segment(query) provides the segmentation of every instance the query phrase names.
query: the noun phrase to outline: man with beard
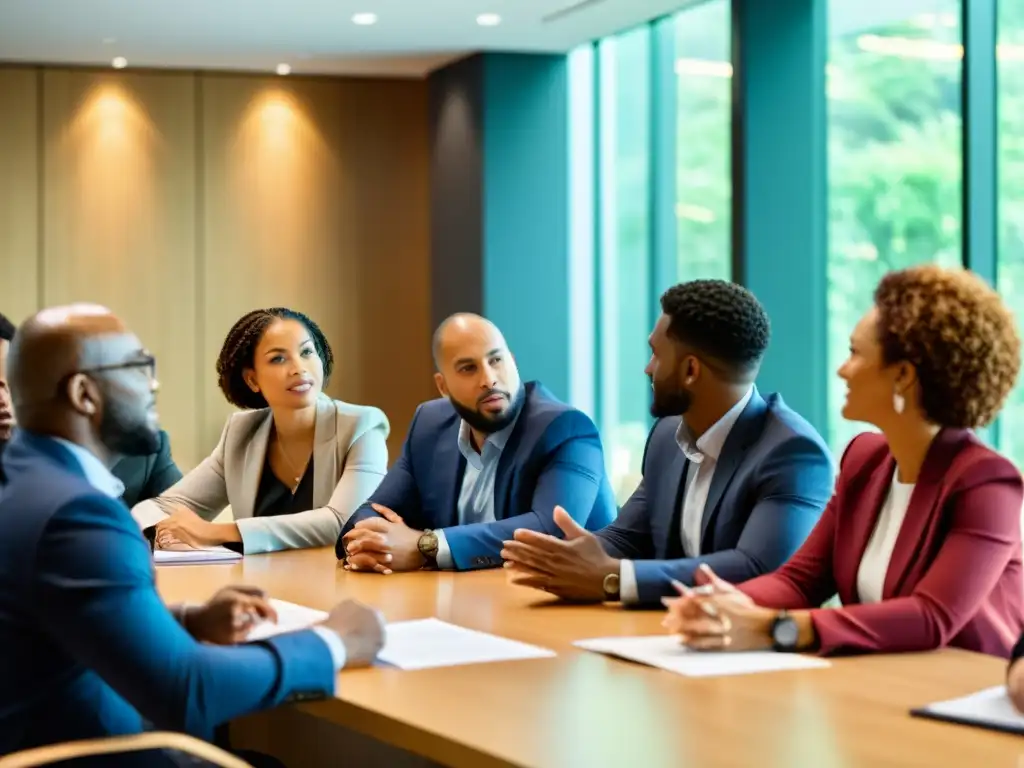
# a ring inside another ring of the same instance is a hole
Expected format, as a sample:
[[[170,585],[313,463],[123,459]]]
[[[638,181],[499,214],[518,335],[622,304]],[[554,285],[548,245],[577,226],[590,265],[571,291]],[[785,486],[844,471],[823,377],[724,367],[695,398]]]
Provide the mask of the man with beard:
[[[143,455],[127,455],[120,458],[111,470],[124,486],[123,499],[129,508],[144,500],[158,496],[181,479],[182,475],[172,458],[169,437],[165,431],[159,430],[157,449]],[[0,312],[0,485],[5,481],[3,466],[3,452],[12,437],[15,425],[14,413],[7,384],[6,363],[9,348],[15,332],[15,326]]]
[[[9,356],[9,382],[20,425],[6,452],[8,480],[0,495],[0,754],[61,742],[141,732],[145,719],[155,727],[210,738],[216,726],[241,715],[296,699],[333,695],[338,668],[369,664],[383,644],[383,623],[376,612],[352,602],[341,603],[317,627],[255,643],[222,647],[244,641],[255,621],[274,618],[273,609],[261,591],[243,587],[224,589],[203,606],[165,607],[156,590],[150,549],[120,496],[120,483],[107,469],[116,456],[151,453],[158,447],[153,359],[110,311],[92,304],[46,309],[18,328]],[[167,764],[166,756],[144,754],[120,758],[108,755],[92,763],[106,766]]]
[[[521,383],[516,364],[499,329],[481,316],[462,313],[447,318],[434,335],[435,382],[442,398],[422,404],[414,415],[401,455],[369,500],[350,517],[337,542],[336,553],[349,570],[387,573],[428,568],[467,570],[499,566],[502,542],[520,528],[557,535],[553,515],[556,503],[584,530],[597,530],[611,521],[617,509],[606,474],[598,430],[585,414],[559,401],[538,382]]]
[[[543,590],[571,600],[657,605],[661,598],[676,594],[675,584],[690,585],[702,564],[733,584],[777,569],[799,548],[819,518],[832,493],[834,466],[825,443],[809,423],[786,406],[778,393],[763,397],[753,385],[769,341],[769,319],[752,293],[735,284],[717,280],[696,280],[670,288],[661,298],[662,313],[649,339],[652,356],[645,371],[653,387],[652,414],[657,420],[648,437],[643,463],[643,478],[613,524],[591,535],[558,510],[555,520],[565,538],[518,530],[502,551],[514,583]]]

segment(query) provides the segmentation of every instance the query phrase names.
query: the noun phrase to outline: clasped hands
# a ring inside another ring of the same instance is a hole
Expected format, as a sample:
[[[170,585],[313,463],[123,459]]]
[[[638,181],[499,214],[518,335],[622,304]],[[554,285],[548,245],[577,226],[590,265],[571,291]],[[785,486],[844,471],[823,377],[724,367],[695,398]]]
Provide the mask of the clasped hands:
[[[777,614],[774,610],[757,606],[751,598],[731,584],[719,578],[708,565],[702,563],[693,575],[696,586],[691,588],[677,582],[672,583],[679,595],[661,600],[669,612],[661,624],[671,633],[677,635],[682,644],[695,650],[725,650],[744,651],[772,649],[772,625]]]
[[[209,547],[231,542],[241,542],[241,536],[235,523],[215,523],[204,520],[191,510],[178,504],[169,516],[156,523],[155,544],[159,549],[190,548]]]
[[[246,586],[232,586],[219,590],[205,605],[184,607],[181,618],[183,627],[198,641],[221,645],[231,645],[245,642],[254,627],[264,621],[277,622],[277,613],[262,589]],[[337,635],[346,649],[346,668],[370,665],[383,646],[385,623],[379,612],[354,600],[345,600],[336,605],[320,625]]]
[[[346,554],[344,565],[346,570],[386,574],[420,569],[427,563],[419,548],[419,539],[423,532],[409,527],[400,515],[380,504],[371,504],[372,509],[382,516],[361,520],[342,538]]]

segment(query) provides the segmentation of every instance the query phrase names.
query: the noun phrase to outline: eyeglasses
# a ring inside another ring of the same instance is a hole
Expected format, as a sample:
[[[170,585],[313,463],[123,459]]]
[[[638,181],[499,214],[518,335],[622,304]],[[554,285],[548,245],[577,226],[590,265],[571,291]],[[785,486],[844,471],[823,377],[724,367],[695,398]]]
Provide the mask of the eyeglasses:
[[[138,368],[148,369],[147,373],[150,379],[156,379],[156,359],[151,355],[145,355],[134,359],[118,363],[108,364],[77,370],[70,375],[81,374],[91,374]]]

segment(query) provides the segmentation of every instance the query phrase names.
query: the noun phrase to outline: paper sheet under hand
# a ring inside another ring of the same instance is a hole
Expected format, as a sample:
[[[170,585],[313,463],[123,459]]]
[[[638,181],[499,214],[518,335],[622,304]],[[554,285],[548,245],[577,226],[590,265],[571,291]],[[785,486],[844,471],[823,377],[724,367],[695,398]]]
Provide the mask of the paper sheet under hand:
[[[640,663],[690,677],[702,677],[732,675],[788,670],[829,667],[830,663],[822,659],[798,654],[770,651],[736,652],[723,651],[719,652],[695,651],[682,646],[676,637],[669,635],[599,638],[579,641],[573,644],[583,649]]]
[[[1020,734],[1024,734],[1024,715],[1017,711],[1010,700],[1004,685],[999,685],[962,697],[935,703],[912,711],[913,715]]]
[[[271,598],[269,601],[277,612],[278,618],[277,622],[264,621],[254,626],[247,637],[247,641],[254,641],[266,639],[273,636],[306,629],[326,619],[328,613],[289,602]]]
[[[405,670],[415,670],[439,667],[491,662],[544,658],[556,656],[553,651],[455,625],[433,618],[418,620],[398,622],[387,625],[385,646],[379,655],[379,660]]]
[[[204,548],[172,549],[154,549],[153,554],[155,565],[191,565],[225,563],[232,563],[241,560],[243,556],[239,553],[219,546]]]

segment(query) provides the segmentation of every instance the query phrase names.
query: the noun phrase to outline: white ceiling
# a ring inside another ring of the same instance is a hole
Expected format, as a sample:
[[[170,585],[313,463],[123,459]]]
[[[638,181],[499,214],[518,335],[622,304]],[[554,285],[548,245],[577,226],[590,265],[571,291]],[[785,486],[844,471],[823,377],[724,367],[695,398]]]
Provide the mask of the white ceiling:
[[[700,2],[696,0],[0,0],[0,61],[107,66],[116,55],[126,57],[130,67],[158,67],[272,72],[279,63],[289,63],[294,74],[336,74],[420,77],[444,63],[475,51],[564,52],[577,45]],[[350,19],[357,12],[374,12],[379,20],[374,26],[356,26]],[[498,13],[503,22],[495,27],[480,27],[475,20],[480,13]]]

